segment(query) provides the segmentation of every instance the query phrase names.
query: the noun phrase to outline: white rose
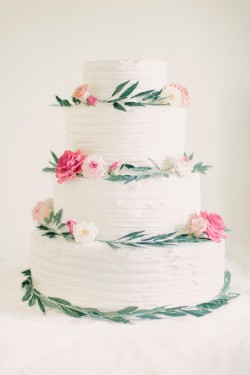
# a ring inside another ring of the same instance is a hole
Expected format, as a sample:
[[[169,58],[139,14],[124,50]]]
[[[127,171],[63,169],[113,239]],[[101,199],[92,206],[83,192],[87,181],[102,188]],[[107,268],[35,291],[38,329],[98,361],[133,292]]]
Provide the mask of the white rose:
[[[172,168],[175,174],[176,174],[179,176],[185,176],[192,172],[192,165],[191,161],[188,157],[184,156],[179,156],[181,157],[176,157],[168,159],[169,162],[172,166]]]
[[[95,155],[88,155],[84,160],[82,168],[82,173],[84,177],[93,178],[99,178],[104,176],[107,171],[107,165],[101,156],[99,155],[93,154]]]
[[[166,96],[166,100],[171,106],[175,107],[179,107],[182,106],[182,95],[180,91],[176,88],[171,86],[167,86],[166,89],[165,87],[162,94],[165,99]]]
[[[94,242],[97,235],[98,235],[99,231],[93,222],[90,222],[84,221],[80,223],[73,226],[73,234],[76,242],[80,243],[87,244]]]

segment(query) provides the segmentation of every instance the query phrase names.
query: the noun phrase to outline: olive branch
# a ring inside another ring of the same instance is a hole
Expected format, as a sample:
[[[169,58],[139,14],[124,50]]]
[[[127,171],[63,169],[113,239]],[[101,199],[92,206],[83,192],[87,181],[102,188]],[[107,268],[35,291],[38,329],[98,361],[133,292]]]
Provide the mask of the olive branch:
[[[191,307],[185,306],[170,308],[166,306],[158,307],[151,309],[141,309],[135,306],[131,306],[115,311],[110,311],[104,312],[95,308],[87,307],[82,307],[76,306],[63,299],[55,297],[47,297],[40,293],[33,285],[32,275],[29,269],[22,272],[22,274],[27,277],[22,283],[22,288],[26,289],[22,299],[23,302],[28,302],[28,306],[32,307],[37,303],[41,311],[45,314],[48,309],[54,309],[74,318],[88,317],[91,318],[107,320],[122,323],[132,323],[130,319],[160,319],[165,316],[172,317],[181,317],[190,315],[196,317],[200,317],[208,315],[217,309],[228,304],[233,299],[240,295],[237,293],[228,293],[231,277],[229,270],[225,272],[223,288],[219,294],[214,300]]]

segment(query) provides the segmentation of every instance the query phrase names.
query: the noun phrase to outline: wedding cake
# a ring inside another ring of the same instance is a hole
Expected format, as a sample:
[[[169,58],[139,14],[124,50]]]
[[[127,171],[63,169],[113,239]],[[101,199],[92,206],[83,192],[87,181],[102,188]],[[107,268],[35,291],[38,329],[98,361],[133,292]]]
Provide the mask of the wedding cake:
[[[214,299],[221,291],[224,281],[225,225],[220,215],[201,210],[200,191],[200,174],[206,172],[209,167],[201,162],[195,163],[193,156],[185,153],[186,114],[189,98],[188,90],[178,83],[168,83],[166,61],[112,61],[92,61],[84,63],[83,83],[76,88],[70,99],[62,99],[57,96],[57,103],[64,108],[66,121],[66,150],[59,157],[53,152],[49,167],[43,170],[53,174],[54,198],[38,203],[32,214],[37,223],[37,228],[32,235],[30,264],[34,291],[39,291],[36,296],[39,304],[39,294],[54,297],[53,301],[68,301],[73,305],[106,311],[124,309],[133,306],[143,309],[162,307],[194,306]],[[50,303],[45,300],[44,305],[50,307]]]

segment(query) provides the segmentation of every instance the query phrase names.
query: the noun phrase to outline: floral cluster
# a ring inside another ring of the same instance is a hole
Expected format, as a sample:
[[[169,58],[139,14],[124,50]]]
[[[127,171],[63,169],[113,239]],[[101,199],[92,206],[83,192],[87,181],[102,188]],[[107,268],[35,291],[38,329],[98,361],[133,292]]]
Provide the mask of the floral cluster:
[[[187,107],[189,104],[189,94],[187,89],[178,83],[172,83],[165,86],[160,90],[155,90],[153,89],[145,91],[137,91],[139,83],[139,81],[131,84],[130,80],[122,83],[117,86],[111,96],[106,99],[101,99],[91,94],[90,88],[88,83],[80,84],[74,91],[72,95],[72,100],[73,104],[77,105],[81,104],[89,106],[95,106],[99,103],[111,104],[115,109],[126,112],[128,107],[164,106],[181,107]],[[56,95],[56,99],[59,105],[68,107],[72,105],[69,100],[60,98]]]
[[[190,219],[183,232],[196,238],[207,238],[215,242],[220,242],[221,240],[226,238],[225,229],[226,231],[226,226],[224,222],[222,217],[218,214],[214,213],[209,213],[206,211],[202,211],[197,214],[193,214]]]
[[[90,155],[85,154],[80,150],[74,152],[67,149],[63,154],[58,160],[56,168],[56,176],[59,184],[61,184],[78,176],[81,176],[89,178],[99,178],[104,176],[107,170],[107,165],[101,156],[96,154]]]
[[[86,84],[79,85],[74,91],[72,95],[73,101],[76,103],[74,104],[79,104],[79,102],[86,104],[90,106],[96,106],[98,102],[98,98],[97,97],[92,95],[89,88],[89,84],[85,83]]]
[[[49,163],[53,166],[44,168],[43,171],[56,173],[57,181],[61,184],[78,176],[89,178],[105,178],[111,181],[122,181],[126,183],[159,176],[165,177],[169,177],[169,174],[180,176],[185,176],[191,173],[197,172],[205,174],[210,167],[209,165],[205,165],[201,162],[194,164],[192,160],[194,155],[192,153],[189,157],[185,154],[167,158],[161,167],[153,160],[149,158],[150,166],[137,166],[125,163],[121,164],[118,160],[109,165],[103,160],[102,156],[95,154],[87,154],[80,150],[75,151],[66,150],[59,158],[51,151],[54,161]]]

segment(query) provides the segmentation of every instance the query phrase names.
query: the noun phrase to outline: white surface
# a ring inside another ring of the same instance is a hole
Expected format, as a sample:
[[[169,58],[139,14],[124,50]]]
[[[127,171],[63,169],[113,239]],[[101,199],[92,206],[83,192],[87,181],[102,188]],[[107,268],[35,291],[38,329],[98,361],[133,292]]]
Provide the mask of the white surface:
[[[178,154],[182,155],[185,149],[186,121],[186,108],[150,107],[135,109],[128,109],[126,113],[115,109],[110,105],[104,104],[100,104],[95,107],[88,107],[78,106],[65,109],[66,119],[66,149],[76,150],[80,147],[85,153],[100,154],[108,162],[120,161],[126,163],[140,161],[145,161],[150,157],[160,164],[166,157]]]
[[[98,238],[108,240],[115,239],[135,231],[145,230],[153,234],[170,233],[183,228],[189,220],[191,214],[200,211],[201,204],[200,199],[200,175],[197,173],[193,173],[184,177],[177,177],[172,175],[168,178],[154,178],[126,184],[98,179],[79,178],[67,182],[63,184],[58,184],[54,177],[54,190],[55,212],[63,208],[63,215],[62,222],[66,222],[69,220],[80,222],[84,220],[94,222],[99,230]]]
[[[32,236],[30,262],[35,288],[45,295],[55,296],[67,300],[76,305],[94,307],[107,310],[116,310],[130,306],[138,306],[142,308],[153,308],[166,305],[170,307],[194,305],[214,299],[221,291],[224,280],[224,265],[225,247],[224,240],[220,243],[209,242],[194,244],[183,244],[165,248],[157,248],[153,247],[137,248],[122,247],[115,250],[102,243],[95,243],[87,245],[74,243],[61,238],[50,239],[42,236],[40,231],[35,231]]]
[[[66,98],[82,80],[82,64],[84,60],[107,59],[157,59],[166,60],[168,64],[168,81],[177,81],[188,87],[191,94],[191,105],[188,111],[188,152],[194,151],[197,158],[208,162],[214,167],[203,180],[202,195],[203,208],[220,213],[232,230],[227,243],[234,255],[245,262],[245,256],[250,254],[249,247],[250,206],[249,199],[250,184],[249,175],[249,110],[249,83],[250,77],[249,48],[250,0],[205,0],[201,1],[165,0],[118,0],[73,0],[45,0],[41,1],[27,0],[0,0],[1,67],[0,72],[1,85],[0,98],[1,105],[0,120],[1,134],[0,138],[1,176],[0,194],[1,198],[1,210],[5,214],[0,216],[1,240],[0,257],[16,259],[28,254],[30,233],[33,227],[30,211],[36,202],[52,195],[50,176],[41,173],[41,169],[47,165],[50,148],[58,153],[62,151],[64,141],[63,126],[64,116],[61,110],[51,106],[55,102],[54,93]]]
[[[106,99],[111,96],[115,89],[118,85],[129,80],[132,81],[131,84],[139,81],[139,85],[136,92],[152,89],[158,90],[163,88],[167,81],[167,62],[158,60],[109,60],[102,61],[92,61],[84,62],[83,67],[83,82],[90,84],[91,93],[101,99]]]
[[[244,278],[241,270],[237,271],[230,267],[233,272],[232,281],[232,290],[241,292],[241,297],[224,307],[205,317],[166,318],[158,321],[141,321],[135,324],[127,326],[115,323],[86,319],[79,320],[58,314],[51,311],[44,317],[37,307],[30,308],[20,300],[23,294],[20,290],[21,277],[20,272],[27,267],[8,264],[1,264],[0,276],[0,373],[4,375],[80,375],[84,374],[95,375],[166,375],[170,374],[179,375],[249,375],[250,369],[250,319],[249,314],[250,302],[249,276]]]

